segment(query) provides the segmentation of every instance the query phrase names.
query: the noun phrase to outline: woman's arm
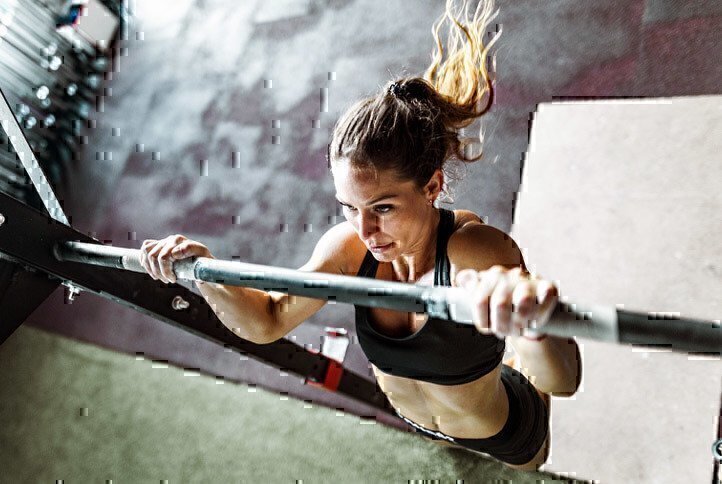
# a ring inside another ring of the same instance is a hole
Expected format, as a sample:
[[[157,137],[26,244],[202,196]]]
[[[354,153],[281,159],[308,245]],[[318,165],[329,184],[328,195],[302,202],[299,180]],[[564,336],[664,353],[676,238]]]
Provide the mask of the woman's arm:
[[[201,293],[221,322],[239,337],[258,344],[266,344],[280,339],[324,306],[325,301],[321,300],[287,295],[282,293],[203,282],[196,282]],[[144,242],[141,248],[141,263],[152,277],[167,283],[176,281],[171,269],[173,262],[194,256],[203,257],[213,257],[210,252],[204,245],[176,234],[160,241],[149,240]],[[321,237],[309,261],[300,270],[302,271],[341,274],[345,266],[345,255],[353,230],[346,222],[333,227]]]
[[[540,391],[559,397],[570,397],[576,392],[581,382],[582,372],[582,364],[580,351],[577,342],[572,338],[563,338],[550,335],[538,341],[531,340],[527,338],[510,336],[508,338],[522,361],[522,372]]]
[[[241,338],[259,344],[264,344],[275,341],[270,335],[274,322],[275,303],[268,292],[255,289],[231,286],[197,281],[196,284],[204,298],[222,323],[235,334]]]
[[[324,234],[318,242],[309,261],[298,270],[302,271],[333,274],[346,274],[349,256],[353,251],[353,247],[360,243],[359,239],[350,223],[344,222],[333,227]],[[267,334],[267,342],[273,342],[283,337],[323,307],[327,301],[290,295],[277,292],[269,292],[272,303],[272,321]]]
[[[549,335],[538,341],[521,336],[508,335],[509,341],[514,347],[522,362],[523,371],[540,391],[558,396],[570,396],[575,393],[581,380],[582,363],[579,348],[574,338],[561,338]],[[449,242],[448,252],[452,267],[456,274],[465,269],[471,269],[475,271],[486,271],[495,266],[494,270],[506,271],[511,277],[517,277],[521,274],[528,274],[521,252],[511,237],[496,228],[471,222],[466,224],[454,233]]]

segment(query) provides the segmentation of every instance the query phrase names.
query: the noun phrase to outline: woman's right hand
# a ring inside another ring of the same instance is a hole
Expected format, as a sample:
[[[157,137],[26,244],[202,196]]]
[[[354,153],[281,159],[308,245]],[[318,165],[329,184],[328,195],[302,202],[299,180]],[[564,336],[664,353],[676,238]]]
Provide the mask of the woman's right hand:
[[[160,280],[165,283],[172,283],[176,282],[176,278],[172,268],[173,262],[192,257],[199,257],[214,258],[208,248],[204,245],[198,242],[188,239],[182,235],[175,234],[167,237],[161,240],[144,240],[140,249],[140,262],[143,267],[153,279]]]

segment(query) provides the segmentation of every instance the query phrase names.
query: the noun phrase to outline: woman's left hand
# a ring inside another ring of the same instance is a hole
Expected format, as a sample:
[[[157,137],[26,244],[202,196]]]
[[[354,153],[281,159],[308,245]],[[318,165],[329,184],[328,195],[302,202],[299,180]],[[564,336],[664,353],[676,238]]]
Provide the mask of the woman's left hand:
[[[548,321],[558,303],[558,289],[553,283],[540,279],[517,268],[510,270],[498,265],[481,272],[470,269],[460,270],[455,279],[455,285],[469,291],[473,306],[474,324],[481,333],[495,333],[498,337],[524,335],[527,329],[540,329]]]

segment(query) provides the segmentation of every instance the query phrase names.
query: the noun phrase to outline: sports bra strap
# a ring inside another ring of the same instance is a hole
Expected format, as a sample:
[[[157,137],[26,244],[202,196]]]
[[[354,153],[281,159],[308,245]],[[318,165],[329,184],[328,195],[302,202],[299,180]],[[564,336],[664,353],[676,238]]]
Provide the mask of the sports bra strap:
[[[453,232],[454,224],[454,214],[451,210],[440,209],[440,220],[437,235],[434,286],[451,286],[450,273],[451,266],[448,258],[447,249],[448,241]]]

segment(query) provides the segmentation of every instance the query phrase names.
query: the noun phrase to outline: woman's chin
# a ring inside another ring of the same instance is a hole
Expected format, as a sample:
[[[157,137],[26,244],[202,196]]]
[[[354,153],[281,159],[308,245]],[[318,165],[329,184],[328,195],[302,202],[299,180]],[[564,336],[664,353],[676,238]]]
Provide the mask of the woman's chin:
[[[374,258],[379,262],[390,262],[396,259],[396,251],[394,247],[394,249],[388,250],[381,252],[377,252],[371,251]]]

